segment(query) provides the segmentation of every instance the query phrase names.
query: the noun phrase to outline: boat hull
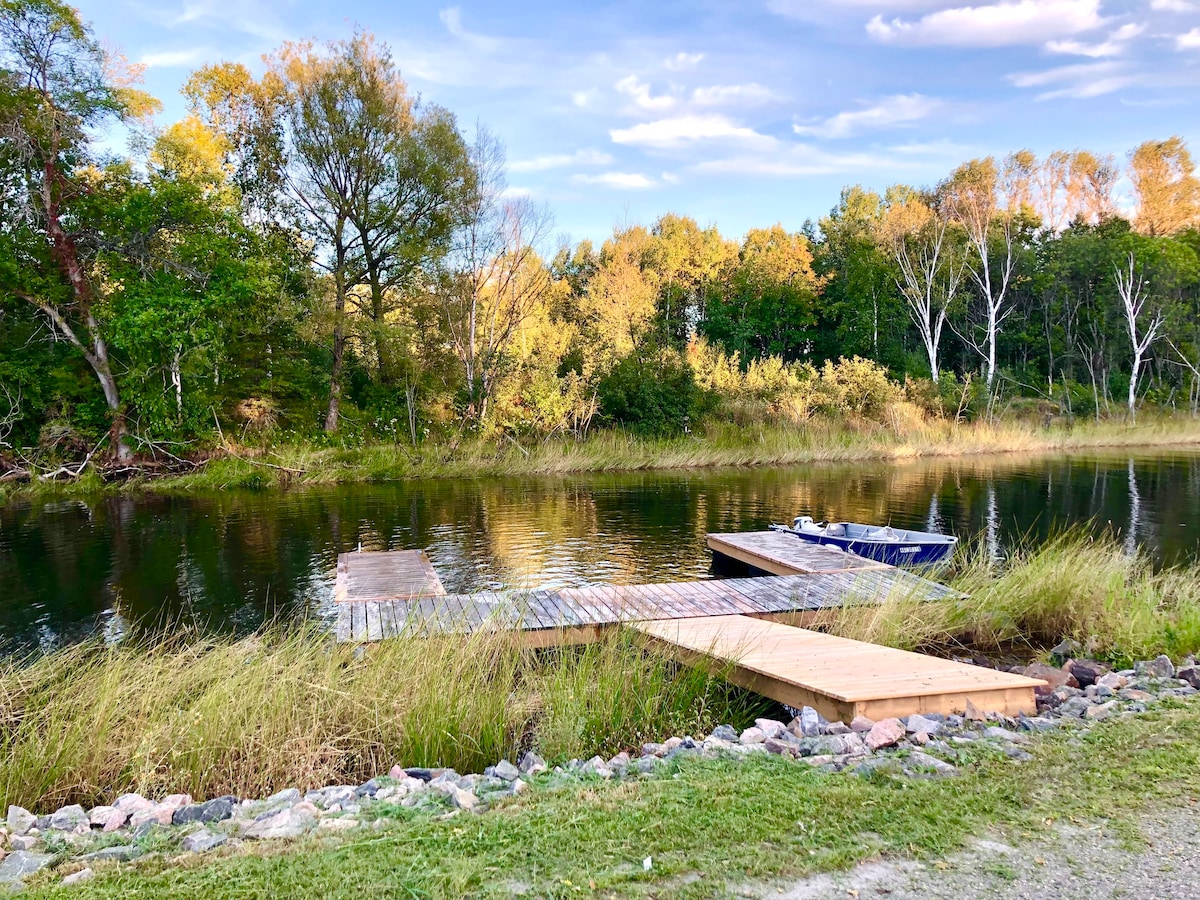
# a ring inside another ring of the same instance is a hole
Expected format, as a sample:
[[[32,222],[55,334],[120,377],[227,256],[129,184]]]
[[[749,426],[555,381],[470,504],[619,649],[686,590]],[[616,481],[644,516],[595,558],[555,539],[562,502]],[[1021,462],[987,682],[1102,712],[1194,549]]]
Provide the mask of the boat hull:
[[[952,555],[957,544],[957,538],[943,535],[930,535],[926,538],[886,541],[857,536],[837,536],[795,529],[784,526],[776,526],[778,530],[784,531],[808,542],[836,547],[866,558],[891,565],[908,568],[923,567],[946,562]]]

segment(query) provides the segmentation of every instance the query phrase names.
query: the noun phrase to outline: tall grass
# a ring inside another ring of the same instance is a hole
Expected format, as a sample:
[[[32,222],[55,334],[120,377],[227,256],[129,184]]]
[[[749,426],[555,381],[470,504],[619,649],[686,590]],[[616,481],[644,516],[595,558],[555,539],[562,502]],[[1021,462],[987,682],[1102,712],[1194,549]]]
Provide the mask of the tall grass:
[[[933,603],[900,599],[875,607],[844,608],[825,612],[817,625],[844,636],[907,649],[964,650],[1026,654],[1042,652],[1066,638],[1078,642],[1087,655],[1122,664],[1166,653],[1175,658],[1200,651],[1200,566],[1158,569],[1143,551],[1128,552],[1113,536],[1094,537],[1081,528],[1062,533],[1039,545],[1018,547],[1002,563],[992,560],[982,542],[968,549],[949,581],[968,597],[957,601]]]
[[[178,639],[151,645],[82,645],[0,669],[0,808],[11,802],[41,810],[68,802],[96,803],[130,789],[152,795],[184,791],[197,796],[263,796],[287,786],[305,787],[365,779],[395,764],[445,766],[473,772],[532,746],[551,758],[619,752],[653,736],[700,732],[722,722],[745,723],[764,707],[759,698],[729,687],[718,677],[681,666],[619,634],[590,646],[539,652],[523,648],[510,634],[480,634],[467,638],[390,640],[360,655],[313,632],[271,632],[244,639]]]

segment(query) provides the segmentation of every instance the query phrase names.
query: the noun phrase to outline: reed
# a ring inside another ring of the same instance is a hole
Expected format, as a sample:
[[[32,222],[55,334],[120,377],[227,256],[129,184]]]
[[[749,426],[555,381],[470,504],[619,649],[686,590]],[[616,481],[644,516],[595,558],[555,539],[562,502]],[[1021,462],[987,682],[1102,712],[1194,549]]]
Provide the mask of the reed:
[[[982,542],[966,548],[949,581],[968,596],[963,600],[939,603],[918,602],[899,598],[879,606],[828,610],[817,624],[843,636],[899,647],[947,652],[996,652],[1028,657],[1043,652],[1066,638],[1078,642],[1086,655],[1122,664],[1166,653],[1176,659],[1200,651],[1200,568],[1196,565],[1158,569],[1142,550],[1130,552],[1112,535],[1095,536],[1081,527],[1060,533],[1041,544],[1017,547],[1002,561],[992,560]]]

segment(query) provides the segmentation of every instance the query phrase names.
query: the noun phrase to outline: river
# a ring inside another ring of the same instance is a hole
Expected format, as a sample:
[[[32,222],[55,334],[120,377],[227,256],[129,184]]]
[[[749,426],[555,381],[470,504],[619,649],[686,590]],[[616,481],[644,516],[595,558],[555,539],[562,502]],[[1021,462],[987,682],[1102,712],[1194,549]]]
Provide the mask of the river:
[[[1200,554],[1200,453],[1094,453],[1034,458],[1012,456],[793,467],[333,486],[283,491],[17,500],[0,509],[0,650],[48,649],[97,633],[114,640],[142,628],[189,624],[220,631],[245,632],[269,620],[328,614],[337,553],[355,549],[426,548],[448,591],[684,580],[710,577],[710,557],[703,540],[709,531],[754,530],[804,512],[818,519],[844,519],[949,532],[968,540],[979,537],[996,557],[1020,539],[1038,540],[1058,528],[1078,523],[1115,532],[1128,548],[1142,547],[1163,565],[1192,561]]]

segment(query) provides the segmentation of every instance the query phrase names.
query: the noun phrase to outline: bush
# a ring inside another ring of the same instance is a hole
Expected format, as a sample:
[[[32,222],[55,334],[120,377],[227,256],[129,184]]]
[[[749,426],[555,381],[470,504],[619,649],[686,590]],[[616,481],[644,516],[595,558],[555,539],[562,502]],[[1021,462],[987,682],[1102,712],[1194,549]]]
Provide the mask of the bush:
[[[872,361],[857,357],[842,359],[835,363],[827,360],[820,374],[818,403],[823,410],[834,415],[849,415],[879,421],[889,404],[900,398],[900,391],[896,384],[890,380],[886,369]]]
[[[676,351],[649,347],[634,352],[618,362],[600,382],[597,389],[600,416],[608,423],[624,426],[639,434],[647,436],[662,436],[681,433],[711,405],[711,395],[697,385],[691,368]]]

